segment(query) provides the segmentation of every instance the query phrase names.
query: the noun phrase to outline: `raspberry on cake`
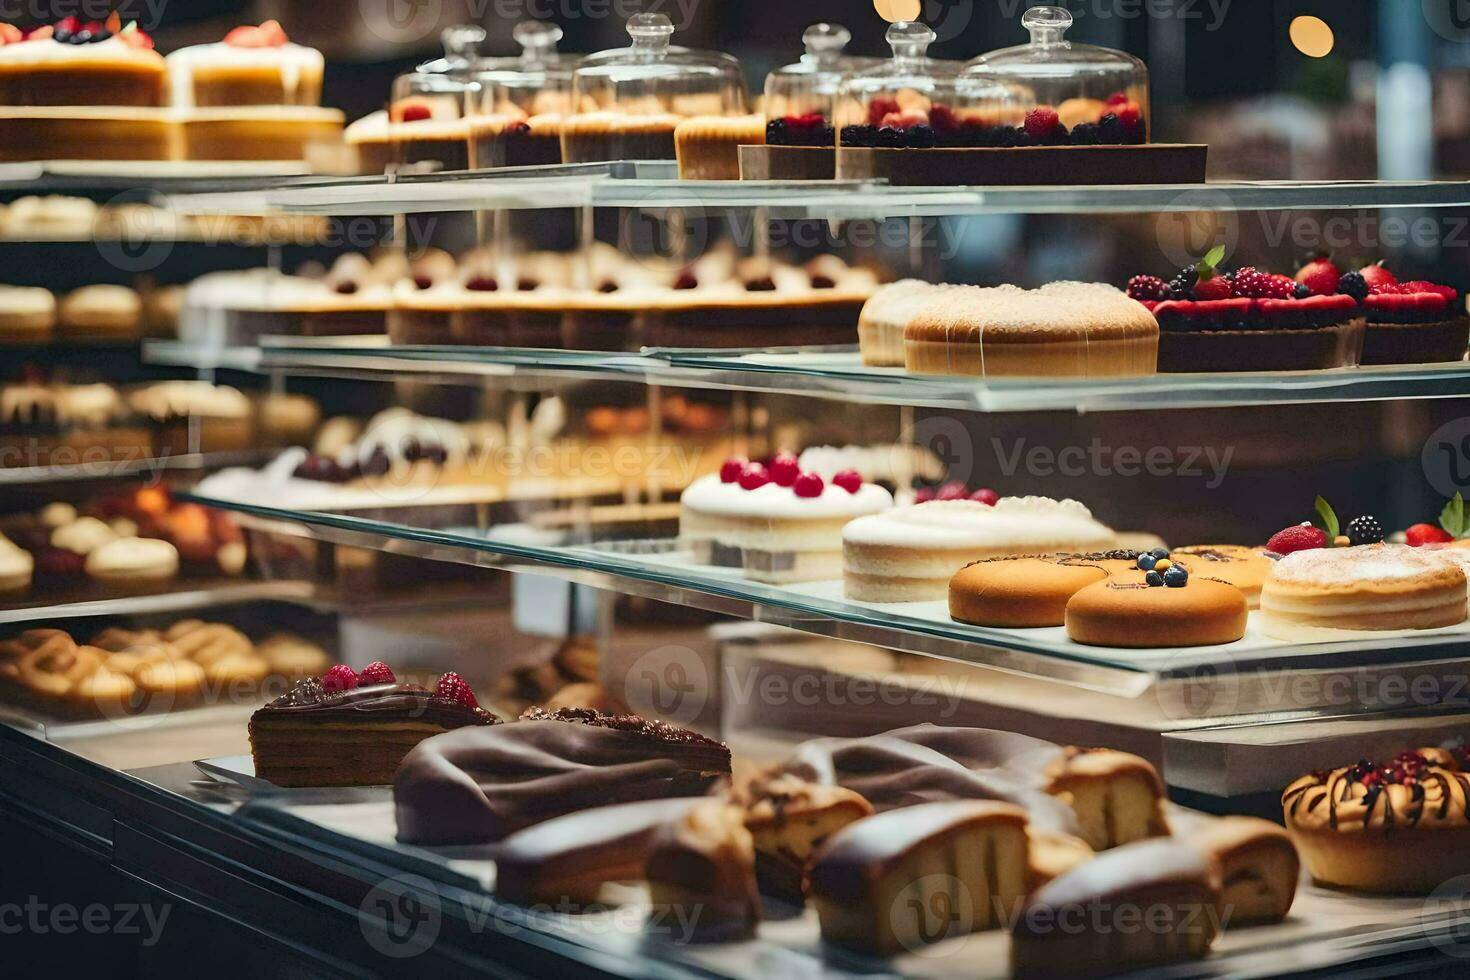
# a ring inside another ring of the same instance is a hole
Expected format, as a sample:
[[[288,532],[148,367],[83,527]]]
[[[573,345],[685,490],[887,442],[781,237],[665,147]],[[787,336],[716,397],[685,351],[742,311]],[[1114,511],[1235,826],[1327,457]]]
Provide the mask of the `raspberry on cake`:
[[[991,504],[970,500],[940,500],[907,506],[852,521],[843,529],[844,589],[847,598],[878,602],[939,601],[947,596],[951,577],[966,564],[984,558],[1061,551],[1091,552],[1113,548],[1117,533],[1096,520],[1084,505],[1074,500],[1059,501],[1043,497],[1005,497]]]
[[[701,477],[681,495],[680,539],[700,563],[744,568],[746,576],[758,581],[781,583],[837,578],[842,566],[842,528],[854,518],[878,513],[892,506],[892,496],[885,488],[837,473],[830,482],[813,473],[800,473],[796,462],[778,457],[773,463],[774,474],[761,465],[738,460],[727,461],[719,474]]]
[[[1368,325],[1363,344],[1362,364],[1426,363],[1463,360],[1470,335],[1470,319],[1465,314],[1465,302],[1453,288],[1420,281],[1388,283],[1378,275],[1378,285],[1369,284],[1369,292],[1363,302]]]

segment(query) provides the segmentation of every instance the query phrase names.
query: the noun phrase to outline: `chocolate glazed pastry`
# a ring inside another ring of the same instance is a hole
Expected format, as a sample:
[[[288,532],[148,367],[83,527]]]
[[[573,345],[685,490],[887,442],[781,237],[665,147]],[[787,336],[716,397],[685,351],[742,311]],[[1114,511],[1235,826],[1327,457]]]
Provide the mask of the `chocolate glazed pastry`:
[[[730,752],[725,745],[694,732],[628,715],[607,715],[587,709],[562,709],[552,712],[532,708],[518,722],[472,731],[460,731],[423,742],[404,759],[393,784],[400,842],[430,845],[468,844],[497,841],[518,830],[561,815],[603,805],[659,798],[704,795],[716,780],[730,773]]]
[[[844,786],[866,799],[877,813],[901,807],[950,800],[988,800],[1014,803],[1027,811],[1032,826],[1039,830],[1077,836],[1079,829],[1074,813],[1068,804],[1045,793],[1043,774],[1048,762],[1061,756],[1060,746],[1024,736],[982,729],[920,725],[866,738],[812,740],[802,744],[783,769],[813,782]]]
[[[425,738],[455,729],[496,725],[500,719],[480,708],[471,708],[411,684],[371,685],[333,694],[324,690],[319,679],[311,678],[299,682],[288,692],[256,711],[249,721],[249,735],[257,776],[284,787],[375,785],[391,783],[400,759]]]

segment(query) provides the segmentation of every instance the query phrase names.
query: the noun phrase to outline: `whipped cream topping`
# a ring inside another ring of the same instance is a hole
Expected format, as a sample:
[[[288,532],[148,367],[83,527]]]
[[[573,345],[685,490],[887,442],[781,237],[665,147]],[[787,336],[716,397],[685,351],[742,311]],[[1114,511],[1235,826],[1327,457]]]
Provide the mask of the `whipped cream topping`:
[[[1116,532],[1096,520],[1086,506],[1072,499],[1057,500],[1037,496],[1001,498],[993,507],[973,500],[935,501],[901,507],[851,522],[844,530],[844,539],[853,543],[954,549],[1011,547],[1019,550],[1055,548],[1106,548],[1115,541]]]
[[[681,497],[681,505],[698,512],[741,517],[810,518],[827,518],[873,514],[893,506],[892,495],[885,489],[873,484],[863,484],[855,494],[828,482],[819,496],[807,498],[798,496],[793,489],[771,482],[752,490],[743,489],[738,483],[722,483],[717,475],[708,475],[698,479],[685,490]]]
[[[1294,552],[1283,557],[1272,566],[1266,581],[1321,586],[1348,585],[1370,585],[1375,582],[1404,580],[1461,566],[1448,550],[1424,549],[1394,544],[1378,544],[1358,547],[1312,549]]]
[[[21,41],[0,46],[0,64],[23,65],[54,65],[62,63],[77,63],[128,62],[156,68],[161,72],[165,67],[165,58],[155,50],[133,46],[115,35],[103,41],[78,45],[60,43],[48,37]]]
[[[884,480],[895,481],[915,476],[927,480],[934,480],[943,475],[943,465],[931,451],[924,447],[902,444],[868,446],[831,446],[809,447],[800,454],[798,464],[802,472],[813,472],[827,480],[839,472],[856,469],[866,481]]]

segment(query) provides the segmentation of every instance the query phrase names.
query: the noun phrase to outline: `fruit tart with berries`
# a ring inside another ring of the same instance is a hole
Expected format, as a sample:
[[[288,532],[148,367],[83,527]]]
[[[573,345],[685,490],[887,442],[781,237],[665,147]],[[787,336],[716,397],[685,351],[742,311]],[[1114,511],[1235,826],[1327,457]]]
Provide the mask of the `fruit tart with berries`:
[[[1304,775],[1288,786],[1281,799],[1286,826],[1310,874],[1320,884],[1362,892],[1426,894],[1457,876],[1470,873],[1470,814],[1466,814],[1470,791],[1470,778],[1464,770],[1470,760],[1463,745],[1452,749],[1424,748],[1402,752],[1385,765],[1368,761]]]
[[[480,707],[469,685],[457,673],[444,673],[433,690],[400,681],[386,664],[377,661],[358,671],[339,663],[321,676],[299,681],[292,689],[254,712],[248,724],[256,776],[282,787],[383,785],[391,783],[402,758],[424,738],[465,727],[497,724],[500,720]]]
[[[1162,373],[1244,371],[1298,371],[1355,366],[1360,358],[1365,327],[1364,311],[1358,298],[1339,292],[1319,294],[1299,280],[1250,267],[1227,271],[1221,267],[1225,249],[1218,245],[1194,265],[1184,267],[1169,281],[1150,275],[1134,276],[1126,291],[1153,313],[1161,330],[1158,369]]]
[[[1470,320],[1465,313],[1465,301],[1455,288],[1422,280],[1401,281],[1381,263],[1343,273],[1329,257],[1314,257],[1297,273],[1296,280],[1309,288],[1315,296],[1349,295],[1360,304],[1367,322],[1360,363],[1369,365],[1458,361],[1464,358],[1470,333]]]

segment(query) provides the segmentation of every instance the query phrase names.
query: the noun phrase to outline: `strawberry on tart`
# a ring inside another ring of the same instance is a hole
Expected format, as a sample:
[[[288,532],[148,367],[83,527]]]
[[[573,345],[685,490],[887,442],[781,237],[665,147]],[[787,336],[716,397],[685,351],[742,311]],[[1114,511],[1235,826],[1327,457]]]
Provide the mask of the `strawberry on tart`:
[[[853,469],[835,474],[829,482],[813,472],[802,472],[796,456],[781,452],[767,466],[736,457],[725,462],[719,474],[702,477],[685,490],[681,497],[680,539],[700,563],[744,568],[746,576],[757,581],[777,583],[824,580],[838,577],[842,572],[843,528],[852,519],[881,512],[893,505],[891,493],[876,484],[866,483]]]

